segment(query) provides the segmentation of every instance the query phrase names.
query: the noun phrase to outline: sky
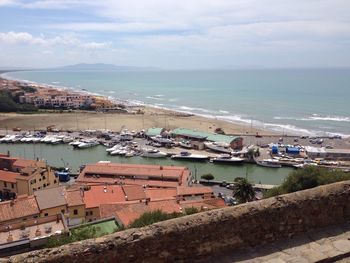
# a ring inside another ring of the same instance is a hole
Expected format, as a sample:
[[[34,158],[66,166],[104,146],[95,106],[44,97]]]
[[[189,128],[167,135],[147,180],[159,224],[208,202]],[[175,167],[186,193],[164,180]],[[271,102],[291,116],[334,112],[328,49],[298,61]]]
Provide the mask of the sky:
[[[4,0],[0,0],[0,67],[50,67],[81,63],[108,63],[124,66],[159,67],[167,69],[232,68],[350,67],[350,0],[160,0]]]

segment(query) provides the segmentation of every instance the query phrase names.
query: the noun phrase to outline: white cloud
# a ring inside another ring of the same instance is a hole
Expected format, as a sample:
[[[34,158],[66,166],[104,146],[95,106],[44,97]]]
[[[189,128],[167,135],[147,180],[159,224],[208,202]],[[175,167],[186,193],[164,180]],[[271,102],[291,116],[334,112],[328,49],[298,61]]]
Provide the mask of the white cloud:
[[[0,32],[0,43],[8,44],[12,45],[16,44],[19,45],[23,44],[30,45],[51,46],[60,45],[90,49],[103,49],[109,47],[112,43],[104,42],[86,42],[70,34],[64,35],[60,35],[50,38],[44,36],[36,37],[26,32],[11,32],[6,33]]]

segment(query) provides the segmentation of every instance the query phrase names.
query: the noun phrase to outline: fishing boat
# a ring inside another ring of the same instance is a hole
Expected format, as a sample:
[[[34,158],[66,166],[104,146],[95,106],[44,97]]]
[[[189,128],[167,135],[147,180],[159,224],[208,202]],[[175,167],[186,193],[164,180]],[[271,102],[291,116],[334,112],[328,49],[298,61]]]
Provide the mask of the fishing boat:
[[[209,159],[209,157],[205,155],[193,154],[189,152],[185,151],[178,154],[171,156],[172,159],[177,160],[186,160],[201,161],[205,161]]]
[[[157,149],[145,149],[141,155],[142,157],[151,158],[163,158],[167,156],[167,153],[162,152]]]
[[[244,160],[244,159],[237,157],[232,157],[232,156],[227,154],[223,154],[213,159],[212,160],[213,163],[217,163],[232,164],[242,164]]]
[[[229,146],[229,144],[223,144],[212,142],[205,142],[204,144],[206,147],[207,148],[215,152],[230,154],[231,154],[232,150]]]
[[[261,161],[256,161],[257,165],[265,167],[274,168],[281,168],[282,166],[279,162],[279,161],[271,159],[265,159]]]

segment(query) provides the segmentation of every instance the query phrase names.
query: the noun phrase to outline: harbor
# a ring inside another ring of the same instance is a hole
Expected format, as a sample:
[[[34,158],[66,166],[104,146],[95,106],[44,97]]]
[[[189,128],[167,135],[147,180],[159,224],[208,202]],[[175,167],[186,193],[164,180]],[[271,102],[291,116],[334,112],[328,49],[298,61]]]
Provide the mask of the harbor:
[[[293,169],[291,168],[271,169],[257,166],[253,164],[244,164],[239,166],[233,165],[224,165],[207,162],[200,162],[200,163],[182,160],[174,160],[170,158],[145,158],[140,156],[136,156],[129,158],[120,155],[112,156],[107,154],[106,147],[101,145],[83,150],[76,150],[71,146],[67,144],[61,144],[55,145],[39,143],[37,144],[0,144],[0,152],[6,153],[9,151],[11,156],[17,156],[22,158],[33,159],[37,158],[46,160],[48,164],[57,167],[70,167],[73,172],[77,171],[82,164],[93,163],[103,160],[110,161],[116,163],[149,164],[185,166],[191,169],[193,177],[199,180],[201,175],[209,173],[213,173],[215,180],[232,182],[236,177],[247,177],[251,182],[277,185],[282,183],[287,176]]]

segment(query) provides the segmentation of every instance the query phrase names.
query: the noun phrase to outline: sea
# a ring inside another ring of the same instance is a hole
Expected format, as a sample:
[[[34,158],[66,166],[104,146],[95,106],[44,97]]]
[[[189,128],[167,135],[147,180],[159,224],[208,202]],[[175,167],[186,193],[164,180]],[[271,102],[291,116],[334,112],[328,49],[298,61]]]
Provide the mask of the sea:
[[[68,88],[106,96],[112,99],[118,99],[134,104],[142,104],[179,111],[251,126],[277,132],[286,135],[316,135],[321,136],[340,135],[346,137],[350,137],[350,69],[262,69],[258,70],[170,70],[101,71],[75,71],[69,70],[21,71],[5,73],[3,77],[50,85],[62,88]]]

